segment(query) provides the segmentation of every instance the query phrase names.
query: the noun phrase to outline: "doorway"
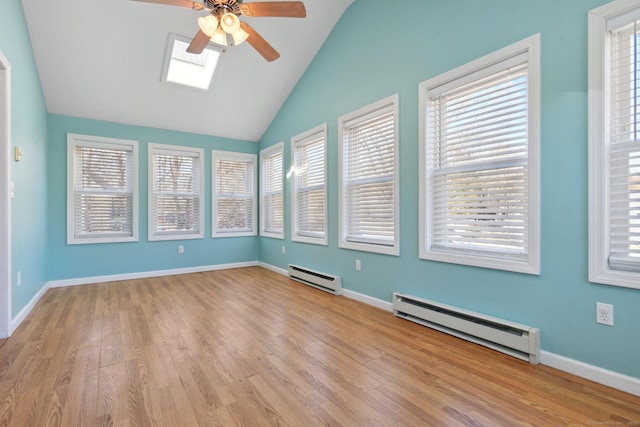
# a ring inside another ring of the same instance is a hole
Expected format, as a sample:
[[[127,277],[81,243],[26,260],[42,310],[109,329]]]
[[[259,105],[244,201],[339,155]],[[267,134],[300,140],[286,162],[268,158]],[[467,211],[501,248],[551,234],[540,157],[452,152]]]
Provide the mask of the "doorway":
[[[0,339],[8,337],[11,331],[11,248],[10,223],[11,207],[10,146],[11,107],[10,102],[10,65],[4,54],[0,50]]]

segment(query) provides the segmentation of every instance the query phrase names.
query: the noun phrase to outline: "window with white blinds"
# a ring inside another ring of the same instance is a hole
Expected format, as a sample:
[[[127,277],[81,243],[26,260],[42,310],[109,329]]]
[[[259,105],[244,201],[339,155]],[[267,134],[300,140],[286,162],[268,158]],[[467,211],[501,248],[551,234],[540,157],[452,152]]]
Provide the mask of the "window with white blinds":
[[[528,44],[518,44],[516,48],[511,47],[472,64],[423,83],[421,89],[424,117],[423,129],[425,181],[421,191],[425,191],[424,221],[423,258],[531,273],[537,273],[537,268],[531,265],[531,251],[536,252],[537,199],[531,190],[537,179],[536,167],[531,164],[531,151],[537,151],[535,138],[531,135],[533,113],[531,98],[531,68]]]
[[[221,237],[255,236],[257,232],[257,213],[255,195],[255,190],[257,186],[257,156],[252,154],[212,150],[212,157],[213,169],[212,173],[213,203],[213,214],[212,237]]]
[[[611,31],[610,42],[610,80],[609,84],[610,102],[609,111],[610,115],[609,164],[609,238],[609,265],[614,269],[640,272],[640,74],[640,21],[634,21],[624,27]]]
[[[640,2],[635,10],[614,2],[592,11],[589,19],[590,43],[589,47],[590,131],[590,280],[601,283],[640,288]]]
[[[169,240],[202,238],[204,221],[203,200],[204,182],[203,149],[187,147],[156,144],[149,144],[149,240]]]
[[[302,242],[327,245],[326,176],[326,142],[327,126],[324,124],[308,131],[293,138],[291,142],[293,174],[292,215],[292,240]]]
[[[72,134],[67,135],[68,163],[68,217],[67,238],[68,244],[119,242],[138,241],[137,198],[137,165],[138,145],[137,141],[131,141]]]
[[[261,151],[260,155],[261,161],[261,229],[260,233],[262,236],[284,239],[284,216],[283,155],[284,143],[281,142]]]
[[[339,118],[340,197],[340,247],[395,255],[399,255],[398,234],[399,205],[398,166],[398,94]]]

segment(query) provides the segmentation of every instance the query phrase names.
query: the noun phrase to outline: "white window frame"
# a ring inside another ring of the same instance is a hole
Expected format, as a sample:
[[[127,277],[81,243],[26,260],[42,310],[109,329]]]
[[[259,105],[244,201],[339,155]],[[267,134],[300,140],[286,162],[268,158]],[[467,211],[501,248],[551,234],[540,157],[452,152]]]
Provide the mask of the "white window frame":
[[[110,138],[68,133],[67,138],[67,245],[82,244],[113,243],[120,242],[138,242],[139,223],[138,214],[138,197],[139,193],[138,184],[138,141]],[[120,235],[86,236],[76,236],[75,231],[75,197],[76,179],[75,150],[77,146],[115,150],[132,151],[132,168],[131,172],[132,192],[132,234],[125,236]]]
[[[540,35],[536,34],[525,39],[438,76],[421,83],[419,87],[419,104],[420,174],[419,253],[421,259],[503,270],[536,275],[540,274],[539,199],[539,185],[540,175],[539,171],[540,81]],[[479,74],[491,75],[505,69],[510,59],[523,55],[527,55],[528,67],[528,223],[528,242],[526,259],[515,259],[495,253],[435,251],[431,249],[430,212],[432,204],[430,197],[429,173],[431,167],[427,159],[430,155],[428,121],[430,104],[429,100],[430,96],[429,91],[447,85],[459,86],[475,81]]]
[[[347,249],[384,254],[388,255],[399,256],[400,241],[399,226],[400,211],[399,194],[399,103],[399,95],[395,94],[343,116],[338,119],[339,145],[339,199],[339,247]],[[347,153],[345,149],[346,126],[350,123],[389,109],[391,109],[394,119],[394,169],[393,184],[394,194],[392,203],[394,207],[394,219],[393,223],[394,237],[391,245],[384,245],[376,242],[354,241],[348,239],[349,232],[347,223],[349,218],[347,195],[348,178],[345,169],[348,163],[347,158]]]
[[[199,239],[204,238],[204,214],[205,210],[204,189],[204,177],[205,173],[204,164],[204,149],[192,147],[161,144],[153,143],[148,143],[148,241],[155,241]],[[179,156],[184,156],[197,157],[199,164],[199,190],[198,194],[199,202],[199,217],[197,222],[198,228],[198,232],[164,232],[156,233],[153,226],[153,218],[155,214],[153,207],[154,189],[154,157],[156,153],[162,153]]]
[[[640,289],[640,272],[617,270],[610,268],[608,260],[609,252],[609,203],[610,199],[609,182],[609,140],[608,83],[609,73],[608,69],[609,37],[608,26],[619,27],[640,19],[640,0],[619,0],[604,5],[591,11],[588,16],[589,48],[588,55],[589,151],[589,282]]]
[[[314,244],[324,245],[328,245],[327,214],[327,123],[321,125],[295,136],[291,140],[291,162],[293,174],[292,184],[291,207],[291,237],[292,241]],[[315,188],[315,190],[322,190],[324,198],[323,201],[323,233],[320,235],[310,235],[301,231],[298,222],[298,193],[309,190],[302,190],[297,187],[297,176],[300,172],[297,168],[297,160],[296,158],[301,146],[317,140],[323,139],[323,161],[324,175],[322,188]]]
[[[212,238],[253,236],[257,236],[257,202],[256,198],[257,182],[257,154],[235,152],[216,150],[212,150]],[[218,206],[217,181],[218,173],[217,160],[223,160],[232,161],[244,164],[251,169],[252,177],[252,185],[250,191],[250,195],[252,203],[251,214],[251,229],[246,231],[226,231],[217,229]]]
[[[278,239],[284,239],[285,222],[284,201],[284,172],[285,168],[284,161],[284,141],[282,141],[260,151],[260,236]],[[282,170],[281,181],[282,183],[280,192],[282,193],[282,206],[281,206],[283,218],[282,228],[279,232],[275,231],[266,230],[267,217],[265,209],[265,199],[267,195],[265,187],[265,166],[264,168],[265,159],[278,154],[282,157],[283,171]]]

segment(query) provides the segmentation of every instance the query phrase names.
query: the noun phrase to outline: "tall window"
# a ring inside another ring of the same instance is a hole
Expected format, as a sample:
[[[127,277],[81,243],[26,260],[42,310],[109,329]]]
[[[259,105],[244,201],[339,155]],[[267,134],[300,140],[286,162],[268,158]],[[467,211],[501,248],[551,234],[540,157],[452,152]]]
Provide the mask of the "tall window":
[[[640,288],[640,2],[636,2],[635,9],[629,9],[630,2],[616,1],[594,10],[589,14],[589,160],[590,216],[589,281],[636,288]]]
[[[204,225],[203,198],[204,185],[203,149],[187,147],[155,144],[149,144],[149,240],[169,240],[203,238]]]
[[[261,161],[261,236],[284,239],[284,203],[283,170],[283,155],[284,143],[281,142],[261,151],[260,155]]]
[[[340,247],[393,255],[399,255],[398,221],[399,217],[398,140],[398,94],[339,118],[340,204]]]
[[[212,150],[212,157],[213,169],[212,176],[213,182],[212,186],[213,190],[213,237],[255,236],[257,232],[257,215],[255,195],[257,184],[257,155],[231,152]]]
[[[326,124],[317,127],[295,137],[291,140],[292,154],[292,162],[294,174],[293,179],[292,212],[292,240],[302,242],[327,245],[326,174],[326,140],[327,128]]]
[[[421,169],[424,174],[421,184],[421,258],[535,274],[539,272],[538,224],[539,220],[538,195],[538,54],[539,36],[534,36],[454,70],[420,84],[421,120],[421,136],[424,146]]]
[[[73,134],[68,134],[67,139],[68,188],[67,193],[67,244],[119,242],[138,241],[138,191],[137,178],[138,141],[132,141]]]

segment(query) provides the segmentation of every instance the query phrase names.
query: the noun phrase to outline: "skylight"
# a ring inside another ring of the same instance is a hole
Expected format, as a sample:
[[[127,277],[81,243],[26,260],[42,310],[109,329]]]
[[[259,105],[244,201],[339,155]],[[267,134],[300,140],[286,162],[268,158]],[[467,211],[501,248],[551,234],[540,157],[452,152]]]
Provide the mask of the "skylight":
[[[172,83],[204,90],[209,90],[213,75],[217,66],[221,52],[217,50],[210,45],[200,54],[192,54],[185,51],[191,42],[188,38],[173,34],[170,34],[165,60],[163,76],[163,82]]]

